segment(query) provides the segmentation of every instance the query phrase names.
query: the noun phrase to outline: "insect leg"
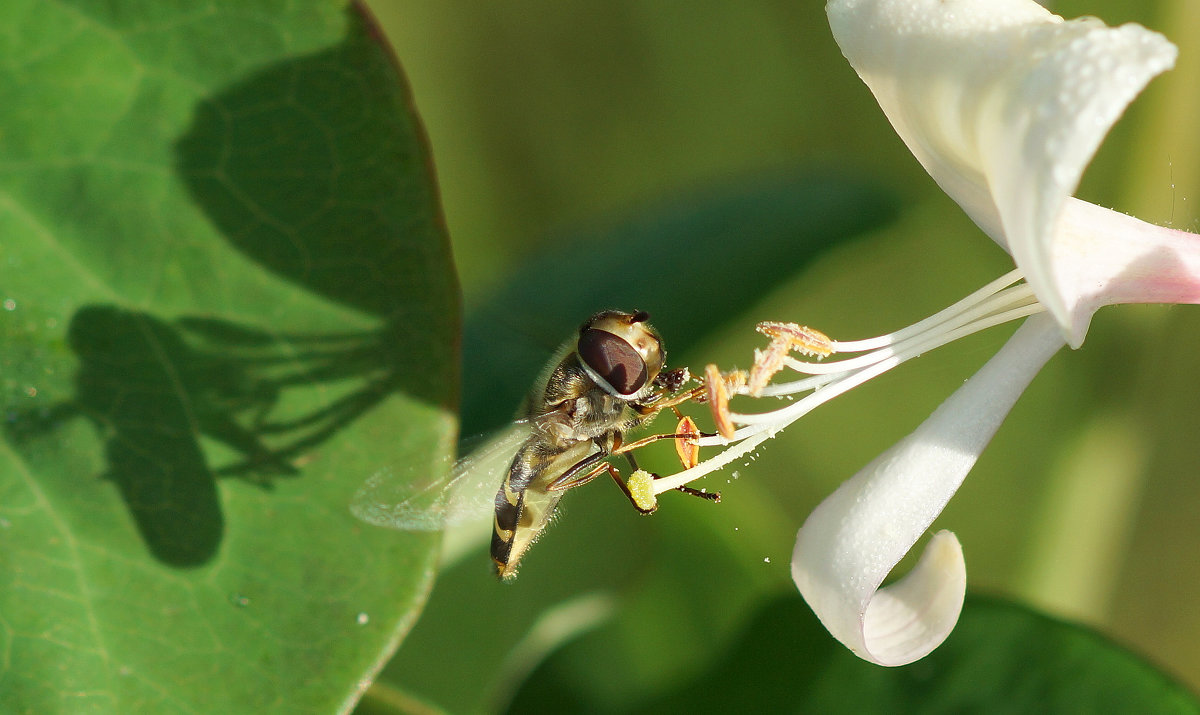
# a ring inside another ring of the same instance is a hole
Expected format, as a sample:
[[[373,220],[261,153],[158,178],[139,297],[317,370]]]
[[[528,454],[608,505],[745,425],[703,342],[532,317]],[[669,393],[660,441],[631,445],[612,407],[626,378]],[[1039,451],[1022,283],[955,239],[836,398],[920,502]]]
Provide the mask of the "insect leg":
[[[631,405],[633,408],[648,419],[666,407],[678,412],[675,407],[686,402],[696,399],[705,395],[707,391],[707,387],[703,385],[668,397],[666,392],[659,392],[654,394],[643,403]]]
[[[697,439],[703,437],[708,437],[715,436],[715,433],[695,432],[697,433],[684,433],[658,434],[645,437],[629,443],[626,443],[613,450],[613,454],[628,454],[632,451],[647,445],[653,442],[664,439]]]
[[[656,402],[654,406],[659,409],[676,406],[697,398],[705,394],[707,389],[705,385],[703,385],[675,395],[661,402]]]
[[[589,482],[598,476],[608,465],[602,460],[609,455],[602,451],[592,454],[579,461],[547,485],[548,491],[562,491],[580,486]]]

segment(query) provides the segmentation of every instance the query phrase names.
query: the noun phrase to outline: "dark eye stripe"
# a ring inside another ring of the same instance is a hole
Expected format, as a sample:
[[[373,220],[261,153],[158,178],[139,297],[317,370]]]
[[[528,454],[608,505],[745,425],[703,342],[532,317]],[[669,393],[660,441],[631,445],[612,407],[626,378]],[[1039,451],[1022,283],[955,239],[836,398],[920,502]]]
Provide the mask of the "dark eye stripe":
[[[587,329],[581,333],[578,345],[578,352],[581,360],[620,394],[627,395],[633,394],[643,387],[647,378],[647,368],[641,357],[631,345],[621,338],[605,331],[594,329]]]

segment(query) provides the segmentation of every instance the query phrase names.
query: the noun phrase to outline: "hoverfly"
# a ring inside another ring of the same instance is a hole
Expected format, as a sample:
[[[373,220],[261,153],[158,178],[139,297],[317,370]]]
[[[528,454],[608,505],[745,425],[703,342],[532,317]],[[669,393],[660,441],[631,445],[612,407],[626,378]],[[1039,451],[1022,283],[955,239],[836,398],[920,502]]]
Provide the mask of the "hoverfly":
[[[479,509],[489,491],[479,483],[477,473],[487,473],[499,463],[504,476],[494,497],[489,500],[494,514],[490,554],[500,579],[512,579],[524,554],[549,522],[563,494],[607,472],[639,511],[650,513],[638,505],[617,468],[604,460],[613,454],[624,454],[635,471],[638,467],[631,451],[654,440],[698,436],[687,434],[655,435],[626,444],[625,433],[653,418],[661,411],[697,397],[704,388],[680,392],[689,377],[686,368],[664,371],[665,353],[660,335],[648,324],[645,312],[602,311],[588,319],[544,371],[526,399],[515,432],[457,463],[448,484],[429,489],[397,487],[390,472],[377,474],[356,494],[352,510],[358,517],[375,524],[406,530],[432,530]],[[717,502],[720,495],[679,486],[679,490]]]

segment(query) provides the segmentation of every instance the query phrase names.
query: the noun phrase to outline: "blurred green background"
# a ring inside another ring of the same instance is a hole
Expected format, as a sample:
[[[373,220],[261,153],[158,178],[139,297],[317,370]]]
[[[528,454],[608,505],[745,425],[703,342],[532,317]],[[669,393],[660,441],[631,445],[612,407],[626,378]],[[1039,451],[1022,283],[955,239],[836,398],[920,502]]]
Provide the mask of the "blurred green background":
[[[831,40],[821,2],[579,2],[575,0],[428,3],[376,0],[372,4],[408,76],[431,142],[466,303],[464,432],[483,433],[503,422],[549,352],[592,310],[609,307],[648,309],[667,340],[671,364],[745,366],[761,341],[752,330],[758,320],[792,320],[848,340],[892,331],[932,313],[1006,271],[1012,264],[933,183],[909,154]],[[845,478],[915,426],[995,351],[1012,330],[1006,326],[926,356],[809,415],[764,449],[756,461],[708,481],[725,495],[719,506],[669,494],[653,518],[638,517],[614,488],[598,481],[563,500],[565,515],[531,552],[515,585],[495,585],[482,546],[444,573],[418,626],[383,676],[383,682],[456,712],[505,702],[523,677],[553,652],[553,672],[598,704],[666,693],[673,679],[701,673],[767,600],[793,591],[788,564],[796,530],[813,507]],[[934,528],[953,529],[965,546],[971,591],[1012,598],[1060,617],[1094,626],[1194,687],[1200,687],[1199,502],[1200,309],[1133,306],[1101,310],[1082,350],[1058,355],[1034,383]],[[1200,188],[1200,41],[1200,6],[1192,0],[1073,0],[1052,6],[1063,16],[1096,15],[1111,25],[1134,21],[1164,33],[1181,48],[1177,69],[1155,80],[1117,125],[1086,174],[1078,196],[1160,224],[1197,231]],[[663,236],[673,231],[712,239],[662,250]],[[808,237],[804,226],[820,219],[821,232]]]

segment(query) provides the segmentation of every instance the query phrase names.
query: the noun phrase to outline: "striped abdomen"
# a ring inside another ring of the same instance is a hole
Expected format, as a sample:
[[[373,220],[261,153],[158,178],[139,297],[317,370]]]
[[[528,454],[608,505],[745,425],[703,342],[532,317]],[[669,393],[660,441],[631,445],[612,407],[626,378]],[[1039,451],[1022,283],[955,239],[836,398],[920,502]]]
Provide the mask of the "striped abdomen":
[[[577,442],[560,451],[549,451],[546,444],[534,438],[526,442],[516,454],[505,479],[496,495],[494,526],[491,548],[491,555],[500,577],[506,579],[514,577],[521,558],[530,545],[535,541],[551,518],[563,491],[549,491],[546,486],[593,451],[594,445],[589,441]]]

